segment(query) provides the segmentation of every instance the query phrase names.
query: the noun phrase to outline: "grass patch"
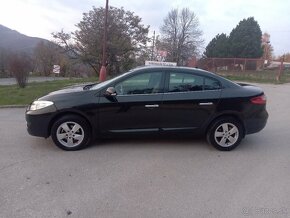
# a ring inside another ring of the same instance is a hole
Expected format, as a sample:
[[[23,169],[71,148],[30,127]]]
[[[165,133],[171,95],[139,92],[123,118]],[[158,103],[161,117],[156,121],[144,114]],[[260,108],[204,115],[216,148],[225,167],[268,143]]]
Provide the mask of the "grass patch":
[[[50,92],[63,88],[67,86],[89,82],[97,82],[97,78],[87,78],[85,79],[71,79],[59,80],[43,82],[36,82],[28,83],[27,87],[23,89],[18,87],[17,85],[1,86],[0,84],[0,106],[7,105],[27,105],[37,98],[42,96]],[[283,73],[279,82],[276,79],[277,71],[259,71],[231,72],[218,72],[218,74],[223,76],[231,80],[238,81],[242,81],[256,83],[270,83],[274,84],[289,83],[290,81],[290,71],[286,69]]]
[[[290,72],[288,71],[284,71],[281,76],[280,79],[280,81],[277,81],[277,71],[272,71],[266,70],[264,71],[254,71],[234,72],[220,72],[216,73],[231,80],[240,81],[250,82],[257,83],[265,83],[278,84],[289,83],[290,81]]]
[[[70,79],[60,80],[41,82],[36,82],[28,83],[26,88],[20,88],[16,85],[0,86],[0,105],[27,105],[37,98],[42,96],[50,92],[69,86],[88,82],[97,82],[97,78],[87,78],[85,79]]]

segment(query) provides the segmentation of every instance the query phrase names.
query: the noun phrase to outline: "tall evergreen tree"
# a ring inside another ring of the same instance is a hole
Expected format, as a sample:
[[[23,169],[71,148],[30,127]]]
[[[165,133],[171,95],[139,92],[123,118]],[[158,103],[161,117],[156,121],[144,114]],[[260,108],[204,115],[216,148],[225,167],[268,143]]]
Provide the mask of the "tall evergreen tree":
[[[229,47],[228,36],[227,38],[226,34],[223,33],[215,36],[209,43],[206,48],[204,55],[209,58],[216,58],[214,57],[224,58],[229,56]]]
[[[229,37],[230,53],[231,57],[246,58],[260,58],[263,54],[263,52],[261,44],[262,33],[259,24],[255,21],[253,17],[249,17],[249,18],[241,20],[239,23],[231,32]]]

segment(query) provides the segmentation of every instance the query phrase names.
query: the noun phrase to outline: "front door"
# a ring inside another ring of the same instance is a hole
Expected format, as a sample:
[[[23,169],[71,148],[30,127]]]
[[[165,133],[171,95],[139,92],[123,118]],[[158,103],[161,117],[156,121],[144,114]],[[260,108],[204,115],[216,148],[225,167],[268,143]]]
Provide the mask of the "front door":
[[[160,119],[161,113],[160,108],[163,95],[164,77],[162,72],[146,72],[142,73],[139,73],[116,83],[114,87],[117,93],[113,100],[104,96],[100,96],[99,109],[99,128],[102,133],[123,133],[146,132],[153,132],[159,130]]]

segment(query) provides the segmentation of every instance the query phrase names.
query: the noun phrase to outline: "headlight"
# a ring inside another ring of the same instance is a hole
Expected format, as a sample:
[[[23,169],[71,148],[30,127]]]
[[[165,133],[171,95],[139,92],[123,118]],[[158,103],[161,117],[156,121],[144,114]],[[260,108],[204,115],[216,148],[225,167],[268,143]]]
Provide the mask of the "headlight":
[[[45,101],[39,100],[41,101],[34,101],[30,106],[29,110],[33,111],[45,108],[46,107],[53,105],[53,102],[49,101]]]

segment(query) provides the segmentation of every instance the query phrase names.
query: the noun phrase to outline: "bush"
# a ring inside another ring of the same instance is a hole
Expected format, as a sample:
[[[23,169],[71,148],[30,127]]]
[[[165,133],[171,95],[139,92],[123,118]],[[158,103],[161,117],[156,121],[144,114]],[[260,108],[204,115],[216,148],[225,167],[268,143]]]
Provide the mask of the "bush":
[[[18,55],[20,54],[15,54],[10,56],[9,65],[9,69],[15,78],[20,88],[25,88],[26,86],[29,72],[32,70],[32,63],[30,59],[24,54]]]

